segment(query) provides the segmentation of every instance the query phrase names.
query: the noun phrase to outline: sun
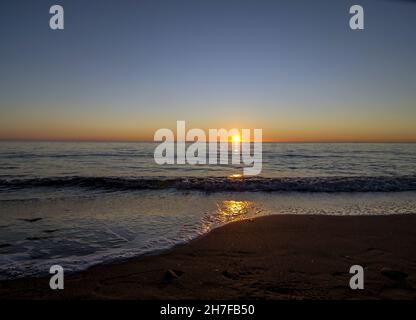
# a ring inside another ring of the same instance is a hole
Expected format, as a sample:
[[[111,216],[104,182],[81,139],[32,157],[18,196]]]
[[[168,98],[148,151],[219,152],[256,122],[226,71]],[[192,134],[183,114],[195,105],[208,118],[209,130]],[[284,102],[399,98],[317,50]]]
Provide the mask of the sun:
[[[232,141],[235,143],[237,143],[241,141],[240,135],[236,134],[232,136]]]

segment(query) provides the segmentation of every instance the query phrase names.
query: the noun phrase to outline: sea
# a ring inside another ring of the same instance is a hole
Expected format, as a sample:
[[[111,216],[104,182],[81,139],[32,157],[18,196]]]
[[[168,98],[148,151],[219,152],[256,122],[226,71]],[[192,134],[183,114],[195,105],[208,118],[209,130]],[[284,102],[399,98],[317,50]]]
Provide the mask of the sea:
[[[387,215],[416,213],[416,144],[396,143],[263,143],[261,175],[249,177],[243,175],[243,165],[222,164],[210,165],[158,165],[154,159],[155,142],[0,142],[0,280],[34,276],[48,276],[50,266],[59,264],[69,273],[85,269],[93,265],[111,263],[143,255],[152,255],[189,241],[227,223],[271,214],[318,215]]]

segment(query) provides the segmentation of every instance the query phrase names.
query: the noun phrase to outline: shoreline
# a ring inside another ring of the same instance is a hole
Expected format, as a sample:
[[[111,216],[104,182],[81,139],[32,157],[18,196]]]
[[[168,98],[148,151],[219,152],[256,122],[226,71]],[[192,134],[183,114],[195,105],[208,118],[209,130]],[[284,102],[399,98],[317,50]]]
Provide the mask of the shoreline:
[[[48,278],[24,278],[0,282],[0,299],[416,299],[416,253],[413,249],[416,242],[416,215],[410,215],[370,216],[276,215],[270,215],[229,223],[188,242],[164,251],[109,264],[97,265],[85,270],[65,275],[65,290],[50,290]],[[365,273],[365,290],[352,290],[349,286],[349,268],[356,264],[362,265]]]

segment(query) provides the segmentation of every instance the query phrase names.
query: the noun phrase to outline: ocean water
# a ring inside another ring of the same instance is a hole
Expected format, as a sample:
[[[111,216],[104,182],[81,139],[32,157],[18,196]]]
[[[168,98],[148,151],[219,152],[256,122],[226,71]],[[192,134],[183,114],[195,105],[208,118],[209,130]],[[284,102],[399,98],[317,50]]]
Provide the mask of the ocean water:
[[[254,177],[242,177],[242,165],[157,165],[153,158],[155,143],[19,142],[0,142],[0,279],[47,275],[51,265],[60,264],[68,272],[81,270],[98,263],[106,263],[143,254],[151,254],[190,240],[224,223],[269,214],[324,214],[347,215],[416,214],[416,144],[315,144],[263,143],[263,169],[261,175]]]

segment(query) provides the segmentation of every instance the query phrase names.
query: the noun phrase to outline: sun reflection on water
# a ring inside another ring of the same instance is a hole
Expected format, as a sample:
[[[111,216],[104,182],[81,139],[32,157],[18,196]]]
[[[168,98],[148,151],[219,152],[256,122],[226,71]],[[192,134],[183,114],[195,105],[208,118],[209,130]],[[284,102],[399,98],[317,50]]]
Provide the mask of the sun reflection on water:
[[[254,201],[242,200],[225,200],[216,202],[216,210],[210,214],[206,215],[203,221],[203,232],[209,232],[212,228],[228,223],[238,221],[255,217],[260,214],[264,213],[264,209],[258,203]]]
[[[252,205],[253,204],[249,201],[224,200],[222,203],[218,205],[218,209],[217,211],[218,217],[221,222],[228,222],[240,220],[246,218],[249,212],[249,210]]]

